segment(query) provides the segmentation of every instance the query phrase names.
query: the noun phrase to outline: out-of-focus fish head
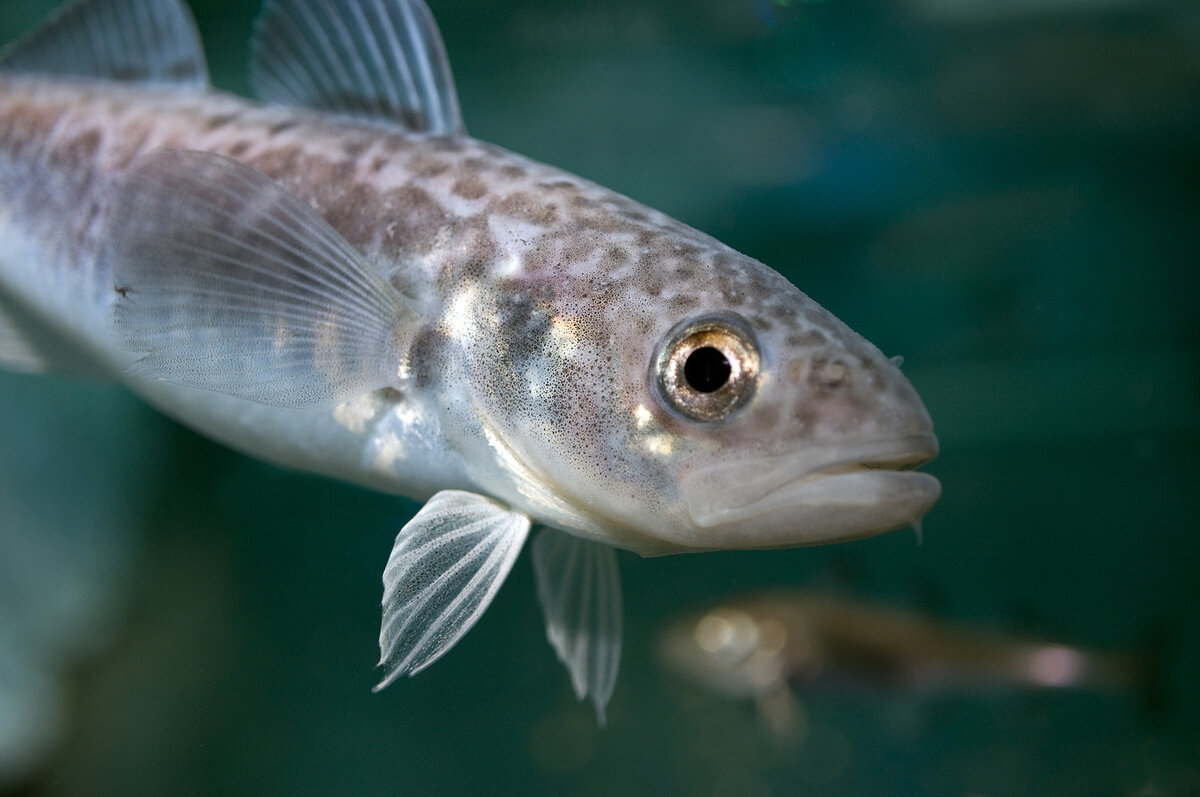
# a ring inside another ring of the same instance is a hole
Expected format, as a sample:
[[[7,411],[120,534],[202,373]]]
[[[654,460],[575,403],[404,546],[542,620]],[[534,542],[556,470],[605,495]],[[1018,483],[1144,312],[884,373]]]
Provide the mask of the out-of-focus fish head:
[[[603,537],[644,554],[801,546],[873,535],[917,522],[940,496],[940,484],[930,475],[909,470],[938,453],[931,420],[917,393],[891,360],[773,270],[675,222],[664,222],[651,231],[635,230],[630,236],[650,243],[632,253],[611,247],[589,255],[604,267],[580,271],[564,264],[549,278],[526,287],[506,285],[509,306],[484,315],[508,318],[507,326],[473,333],[472,340],[488,339],[471,380],[485,386],[475,400],[493,422],[494,437],[522,463],[522,497],[541,504],[526,511],[545,522]]]
[[[681,675],[697,685],[731,697],[750,697],[777,689],[785,684],[789,666],[784,654],[788,642],[786,629],[777,622],[762,623],[748,613],[732,607],[719,607],[700,615],[690,615],[673,622],[659,638],[657,649],[659,660],[667,670]]]

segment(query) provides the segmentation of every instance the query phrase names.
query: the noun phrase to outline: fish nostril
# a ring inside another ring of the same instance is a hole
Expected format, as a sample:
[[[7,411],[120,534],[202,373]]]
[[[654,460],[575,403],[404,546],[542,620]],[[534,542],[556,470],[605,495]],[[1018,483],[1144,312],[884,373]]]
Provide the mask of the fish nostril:
[[[786,364],[784,368],[784,377],[787,383],[795,386],[803,383],[806,377],[808,368],[808,362],[806,358],[802,357],[792,357]]]
[[[836,388],[847,382],[849,374],[849,370],[845,363],[838,360],[817,363],[812,373],[813,380],[822,387],[831,388]]]

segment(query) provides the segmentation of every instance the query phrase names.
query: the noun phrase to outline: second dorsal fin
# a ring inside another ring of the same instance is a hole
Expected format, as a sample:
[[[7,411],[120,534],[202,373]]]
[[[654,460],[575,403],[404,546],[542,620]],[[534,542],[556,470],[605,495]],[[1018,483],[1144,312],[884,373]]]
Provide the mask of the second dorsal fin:
[[[208,82],[203,52],[194,21],[183,0],[78,0],[63,7],[38,28],[0,52],[0,70],[179,85],[203,88]]]
[[[411,130],[443,134],[464,132],[448,59],[432,14],[421,0],[267,0],[257,25],[253,46],[251,82],[260,98],[273,102],[389,121]]]

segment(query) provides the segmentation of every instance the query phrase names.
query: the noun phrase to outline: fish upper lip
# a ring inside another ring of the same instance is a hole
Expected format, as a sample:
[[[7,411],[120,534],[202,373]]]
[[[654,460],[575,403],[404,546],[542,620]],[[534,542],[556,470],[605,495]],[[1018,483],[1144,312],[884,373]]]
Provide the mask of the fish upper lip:
[[[767,456],[697,468],[680,481],[684,491],[714,489],[736,480],[743,488],[743,499],[738,505],[748,505],[783,487],[835,475],[871,470],[888,471],[910,470],[935,458],[939,450],[936,436],[931,433],[921,433],[851,445],[810,449],[788,454]]]
[[[819,466],[797,479],[788,479],[787,483],[810,480],[836,474],[868,470],[886,470],[901,471],[913,469],[935,458],[939,450],[936,437],[932,433],[902,437],[864,446],[848,455],[841,457]]]
[[[937,438],[930,432],[847,445],[814,446],[788,454],[756,457],[698,467],[682,477],[679,483],[681,497],[691,519],[699,528],[736,528],[757,520],[771,528],[766,537],[750,542],[754,535],[746,528],[748,547],[778,547],[778,541],[786,541],[789,527],[803,522],[790,511],[823,506],[830,511],[858,506],[871,518],[861,534],[847,528],[830,537],[817,530],[803,541],[786,544],[807,544],[875,533],[920,518],[940,494],[940,487],[931,475],[907,471],[934,458],[938,452]]]

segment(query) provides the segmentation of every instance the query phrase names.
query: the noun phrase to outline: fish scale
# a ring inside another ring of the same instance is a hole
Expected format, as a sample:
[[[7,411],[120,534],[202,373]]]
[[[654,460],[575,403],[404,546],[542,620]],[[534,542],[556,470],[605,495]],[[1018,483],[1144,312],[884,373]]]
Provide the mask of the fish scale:
[[[472,138],[463,129],[445,52],[430,12],[420,0],[268,0],[257,28],[252,78],[261,102],[209,89],[195,26],[180,0],[78,0],[0,56],[0,363],[25,370],[82,370],[118,379],[166,414],[249,455],[428,502],[397,536],[384,576],[381,686],[435,662],[478,620],[507,576],[534,525],[533,562],[549,640],[569,671],[578,697],[591,697],[601,720],[615,683],[621,647],[621,601],[615,547],[650,555],[711,550],[791,547],[867,536],[918,522],[941,494],[936,478],[910,469],[938,451],[929,415],[895,363],[772,269],[649,207],[581,178]]]

